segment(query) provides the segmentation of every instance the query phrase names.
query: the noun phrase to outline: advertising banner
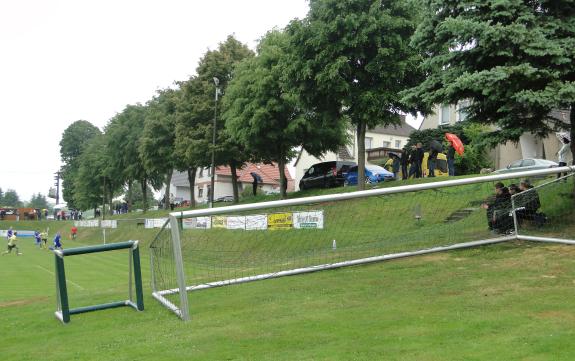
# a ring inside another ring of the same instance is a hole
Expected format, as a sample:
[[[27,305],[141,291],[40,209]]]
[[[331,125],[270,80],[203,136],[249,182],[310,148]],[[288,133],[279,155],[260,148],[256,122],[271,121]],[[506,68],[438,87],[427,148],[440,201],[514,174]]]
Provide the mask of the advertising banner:
[[[308,228],[323,229],[324,218],[323,215],[323,211],[310,211],[306,212],[293,212],[293,220],[294,228],[300,229],[304,228]]]
[[[264,215],[254,215],[246,216],[246,224],[245,229],[248,230],[266,230],[268,227],[268,219],[267,215],[263,214]]]
[[[77,227],[94,228],[100,227],[99,226],[99,220],[83,220],[79,221],[74,221],[74,225]]]
[[[227,217],[225,216],[213,216],[212,219],[212,227],[215,228],[226,228],[227,226]]]
[[[197,217],[195,218],[184,218],[182,221],[182,225],[183,229],[207,229],[211,228],[211,218],[209,217]]]
[[[155,219],[146,219],[145,222],[145,228],[147,229],[158,228],[162,228],[162,227],[168,219],[169,218],[159,218]],[[168,228],[170,227],[169,223],[166,228]]]
[[[292,213],[276,213],[268,215],[268,228],[271,230],[288,229],[292,228],[293,224],[293,218]]]
[[[117,220],[102,220],[100,224],[100,227],[103,228],[117,228]]]
[[[227,219],[226,228],[229,229],[240,229],[244,230],[246,227],[246,217],[244,216],[228,216]]]

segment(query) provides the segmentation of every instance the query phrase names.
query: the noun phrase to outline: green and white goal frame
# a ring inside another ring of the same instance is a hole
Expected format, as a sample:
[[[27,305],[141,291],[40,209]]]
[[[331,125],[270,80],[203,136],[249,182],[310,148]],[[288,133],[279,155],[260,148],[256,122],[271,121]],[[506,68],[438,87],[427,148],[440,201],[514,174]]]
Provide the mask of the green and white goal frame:
[[[139,248],[139,241],[130,241],[100,245],[73,248],[61,250],[54,250],[55,258],[56,291],[57,297],[57,310],[55,313],[56,318],[65,324],[70,322],[70,316],[75,314],[128,306],[140,311],[144,310],[143,294]],[[129,296],[128,300],[88,306],[70,309],[69,305],[64,262],[64,257],[94,253],[120,250],[129,249]],[[133,293],[133,284],[135,287],[135,301]]]
[[[151,264],[152,294],[154,298],[184,321],[190,320],[188,297],[188,292],[273,278],[307,273],[415,256],[517,240],[521,240],[575,244],[572,234],[565,237],[549,237],[523,234],[516,214],[517,200],[512,198],[513,231],[506,234],[482,238],[467,242],[463,242],[421,249],[414,249],[406,252],[390,253],[332,263],[317,264],[312,266],[290,269],[235,278],[216,280],[193,285],[187,284],[182,250],[182,220],[186,218],[211,217],[241,212],[302,206],[308,206],[338,201],[353,200],[371,197],[378,197],[430,190],[439,191],[446,188],[497,182],[507,180],[551,176],[560,173],[568,174],[562,178],[544,183],[549,184],[569,179],[575,181],[575,165],[531,171],[482,176],[384,188],[284,200],[229,206],[170,213],[169,219],[151,245],[150,260]],[[158,266],[154,247],[161,234],[171,237],[170,247],[164,247],[162,257],[170,257],[169,264]],[[178,285],[174,288],[164,288],[158,280],[161,276],[159,267],[170,268],[170,272],[174,274]]]

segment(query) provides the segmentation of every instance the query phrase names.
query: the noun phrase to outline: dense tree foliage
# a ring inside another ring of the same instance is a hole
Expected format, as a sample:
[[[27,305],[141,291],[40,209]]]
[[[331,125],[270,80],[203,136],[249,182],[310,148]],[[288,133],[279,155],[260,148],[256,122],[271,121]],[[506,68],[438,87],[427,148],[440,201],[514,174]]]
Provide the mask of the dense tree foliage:
[[[18,194],[15,190],[11,189],[7,189],[3,194],[2,201],[2,206],[9,207],[22,207],[22,203]]]
[[[166,187],[165,192],[164,205],[166,209],[169,208],[170,183],[174,169],[182,163],[178,158],[175,150],[176,128],[176,111],[180,95],[178,90],[168,89],[157,91],[157,96],[152,99],[148,104],[148,110],[146,115],[144,128],[141,138],[139,148],[140,156],[148,173],[163,175],[163,183]]]
[[[38,194],[33,194],[30,200],[27,205],[29,207],[39,209],[49,209],[50,207],[48,202],[46,198],[47,197],[40,193],[36,193]]]
[[[98,128],[89,122],[84,120],[78,120],[67,127],[63,134],[60,144],[60,153],[63,164],[61,171],[62,189],[63,197],[70,208],[76,208],[77,204],[75,188],[74,188],[79,167],[78,161],[90,139],[102,133]]]
[[[288,41],[287,34],[277,31],[271,31],[260,43],[257,56],[245,60],[238,66],[224,98],[226,127],[231,137],[245,148],[250,150],[250,156],[252,160],[277,163],[280,171],[281,196],[285,199],[287,184],[285,173],[285,166],[296,154],[295,147],[302,146],[311,154],[320,156],[327,150],[336,151],[338,146],[344,143],[345,128],[343,122],[321,123],[321,118],[314,122],[300,105],[296,94],[286,89],[284,78],[286,61],[285,56]]]
[[[365,159],[365,130],[377,125],[400,124],[400,112],[414,110],[404,106],[399,95],[400,91],[416,85],[420,78],[417,71],[420,58],[414,51],[409,43],[416,26],[417,9],[412,1],[400,0],[310,0],[310,12],[304,20],[292,22],[288,28],[291,40],[289,48],[292,54],[289,60],[290,67],[288,79],[292,80],[294,91],[300,95],[304,105],[318,116],[337,122],[347,116],[357,131],[359,174],[359,186],[363,187]]]
[[[425,58],[423,68],[427,74],[425,81],[406,93],[405,100],[413,105],[418,105],[429,112],[434,104],[445,103],[454,104],[462,100],[471,100],[466,110],[471,121],[496,125],[498,130],[493,132],[490,139],[494,142],[517,141],[524,132],[530,132],[544,137],[552,130],[570,129],[572,139],[575,131],[575,112],[571,111],[570,124],[553,116],[552,111],[556,109],[572,109],[575,102],[575,66],[573,49],[575,44],[575,2],[568,0],[549,1],[545,0],[521,1],[511,0],[489,1],[465,0],[423,0],[425,13],[412,42]],[[571,149],[575,150],[574,141]]]

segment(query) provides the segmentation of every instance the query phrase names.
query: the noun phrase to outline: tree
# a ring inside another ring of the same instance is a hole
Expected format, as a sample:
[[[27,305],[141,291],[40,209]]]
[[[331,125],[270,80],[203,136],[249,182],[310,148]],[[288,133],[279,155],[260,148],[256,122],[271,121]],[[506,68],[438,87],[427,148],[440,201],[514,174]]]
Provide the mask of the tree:
[[[120,190],[122,185],[127,185],[130,187],[134,180],[138,182],[144,195],[143,202],[147,202],[147,197],[148,185],[152,185],[156,189],[160,187],[162,180],[162,174],[155,172],[151,172],[146,168],[140,155],[139,149],[147,113],[147,107],[140,104],[128,105],[123,111],[112,118],[106,128],[107,149],[110,155],[112,170],[111,181],[110,185],[116,190]],[[144,204],[144,212],[147,212],[147,204]],[[131,207],[131,200],[127,201]]]
[[[3,203],[3,200],[4,194],[2,190],[2,188],[0,188],[0,205],[4,204]]]
[[[239,64],[229,86],[223,101],[225,112],[226,127],[231,137],[248,150],[251,157],[257,161],[276,162],[279,168],[281,197],[285,199],[287,184],[285,173],[285,166],[296,154],[295,147],[302,146],[311,154],[318,157],[328,150],[336,151],[339,146],[345,143],[345,127],[343,122],[331,124],[321,124],[321,119],[312,124],[308,115],[299,104],[297,95],[287,90],[283,80],[285,72],[285,53],[289,40],[286,34],[276,30],[268,33],[260,43],[257,57],[247,59]]]
[[[568,129],[575,140],[575,63],[572,59],[575,35],[575,3],[566,0],[550,1],[537,0],[529,1],[501,0],[496,2],[463,0],[424,0],[425,13],[413,39],[413,43],[424,57],[423,68],[428,77],[421,84],[404,93],[404,100],[429,112],[433,104],[446,103],[454,104],[461,100],[471,100],[466,110],[470,121],[497,126],[497,130],[490,134],[491,143],[518,141],[522,134],[528,132],[544,137],[549,131]],[[553,116],[552,111],[558,109],[571,109],[570,124]],[[575,153],[575,142],[571,142],[571,151]]]
[[[33,194],[29,203],[28,202],[28,207],[39,209],[49,209],[49,205],[47,200],[45,196],[40,193],[36,193],[38,194]]]
[[[176,128],[176,112],[179,95],[179,90],[165,89],[157,92],[157,96],[148,103],[148,111],[146,116],[144,128],[139,147],[140,156],[147,171],[153,174],[163,174],[165,187],[164,202],[164,208],[169,209],[169,200],[171,179],[174,169],[179,162],[175,150]]]
[[[78,161],[79,167],[74,186],[77,191],[77,208],[82,210],[95,209],[102,205],[104,209],[103,215],[105,215],[105,205],[111,203],[115,186],[113,174],[113,163],[107,148],[107,134],[103,134],[95,137],[90,140],[86,146],[86,150],[80,157]]]
[[[416,85],[420,78],[417,69],[420,58],[409,44],[410,38],[415,30],[417,9],[411,1],[399,0],[310,0],[310,11],[305,19],[294,21],[286,28],[291,37],[290,49],[292,49],[288,76],[307,109],[328,120],[338,122],[343,118],[348,117],[357,130],[359,187],[364,188],[365,166],[365,129],[380,125],[400,124],[400,113],[415,110],[402,104],[399,92]]]
[[[63,193],[63,197],[70,208],[76,208],[74,183],[79,166],[77,162],[84,150],[90,139],[102,133],[98,128],[89,122],[84,120],[78,120],[67,127],[62,136],[60,143],[60,153],[63,164],[61,170],[61,174]]]
[[[17,208],[22,206],[22,202],[20,200],[19,196],[15,190],[11,189],[7,189],[4,194],[3,199],[3,205],[9,207]]]

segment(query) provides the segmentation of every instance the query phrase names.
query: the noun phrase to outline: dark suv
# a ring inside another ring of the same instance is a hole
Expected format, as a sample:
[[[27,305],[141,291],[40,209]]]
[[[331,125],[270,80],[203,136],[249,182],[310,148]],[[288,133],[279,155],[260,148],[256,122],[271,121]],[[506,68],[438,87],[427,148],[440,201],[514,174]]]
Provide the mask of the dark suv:
[[[325,188],[343,185],[348,171],[352,167],[358,165],[354,162],[346,161],[331,161],[329,162],[317,163],[310,167],[306,172],[300,181],[299,186],[300,190],[315,188]]]

